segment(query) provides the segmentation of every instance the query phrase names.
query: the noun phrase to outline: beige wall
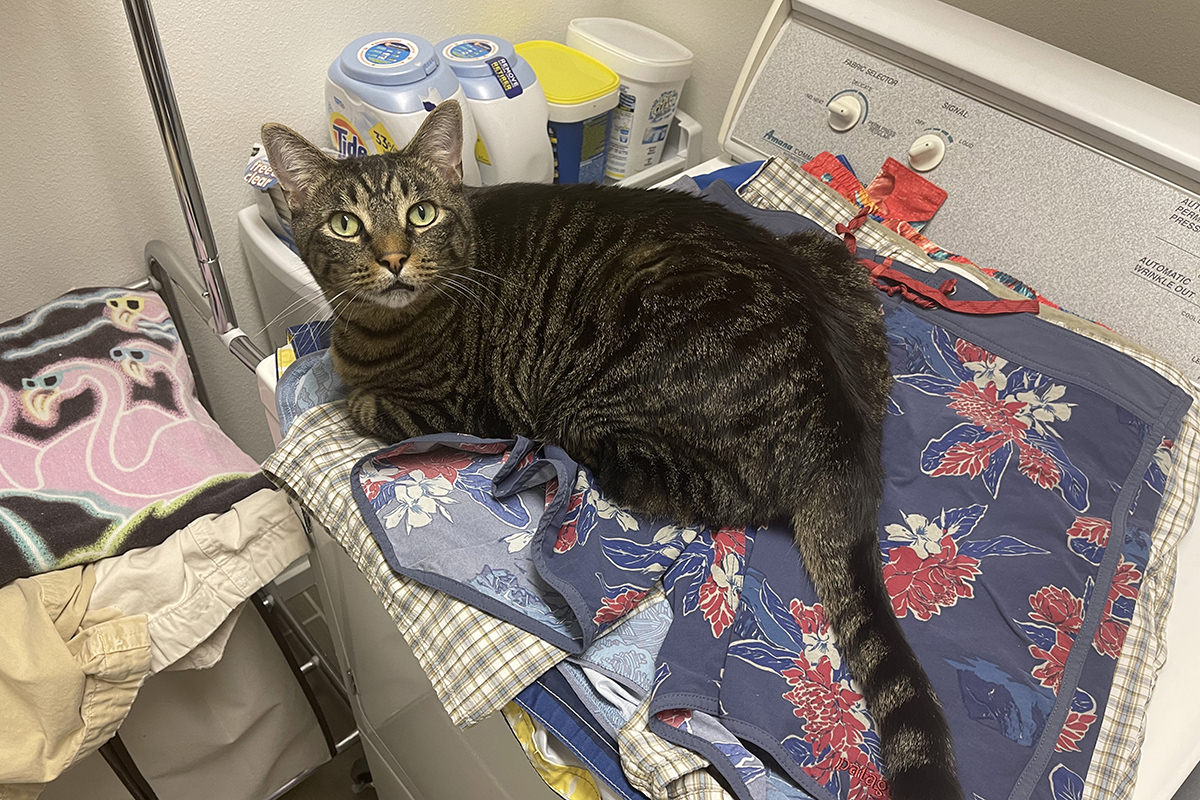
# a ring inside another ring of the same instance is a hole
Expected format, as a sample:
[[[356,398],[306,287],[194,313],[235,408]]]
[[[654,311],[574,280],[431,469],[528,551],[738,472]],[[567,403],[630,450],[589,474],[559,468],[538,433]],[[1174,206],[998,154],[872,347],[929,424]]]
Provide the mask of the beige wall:
[[[0,137],[0,319],[7,319],[74,287],[130,283],[142,277],[142,249],[147,239],[163,238],[191,263],[191,251],[119,2],[9,0],[0,29],[0,106],[5,120]],[[587,15],[623,16],[660,29],[697,53],[693,76],[684,93],[683,107],[703,122],[706,155],[717,152],[716,134],[728,95],[770,0],[613,0],[525,0],[509,3],[481,0],[434,3],[409,0],[278,3],[258,0],[157,0],[154,9],[242,328],[254,333],[262,327],[238,243],[234,216],[250,199],[240,178],[248,148],[263,120],[283,121],[314,137],[324,136],[322,82],[327,65],[349,39],[375,29],[408,29],[435,40],[465,29],[493,32],[515,40],[562,37],[569,18]],[[1200,29],[1200,2],[1173,0],[1169,7],[1103,0],[1061,2],[956,0],[956,4],[1200,101],[1193,65],[1200,62],[1194,37]],[[222,425],[252,454],[261,458],[269,448],[250,375],[211,336],[193,333]]]
[[[1200,104],[1200,4],[1197,0],[982,0],[944,0],[950,4],[1134,77]]]

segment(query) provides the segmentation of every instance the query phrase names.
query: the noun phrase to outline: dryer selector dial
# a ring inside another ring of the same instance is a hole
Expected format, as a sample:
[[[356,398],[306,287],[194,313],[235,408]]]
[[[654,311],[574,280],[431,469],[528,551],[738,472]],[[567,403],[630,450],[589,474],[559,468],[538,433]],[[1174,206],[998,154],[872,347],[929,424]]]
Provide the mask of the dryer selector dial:
[[[832,99],[827,106],[828,118],[828,124],[833,130],[841,132],[848,131],[862,120],[864,110],[862,101],[856,95],[847,93],[839,95]]]
[[[919,172],[925,172],[933,169],[941,163],[946,153],[946,144],[944,139],[936,133],[927,133],[917,138],[910,147],[907,154],[908,162],[912,169]]]

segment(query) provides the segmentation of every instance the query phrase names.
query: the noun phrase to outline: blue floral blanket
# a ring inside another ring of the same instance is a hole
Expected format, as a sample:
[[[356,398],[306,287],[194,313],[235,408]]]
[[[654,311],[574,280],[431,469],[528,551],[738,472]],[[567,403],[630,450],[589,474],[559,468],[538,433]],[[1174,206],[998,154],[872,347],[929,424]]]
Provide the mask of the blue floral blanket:
[[[1078,797],[1148,555],[1148,538],[1170,467],[1171,443],[1190,398],[1148,369],[1086,339],[1023,316],[969,317],[883,298],[895,381],[885,431],[886,487],[878,525],[885,580],[896,612],[946,708],[968,797]],[[769,765],[816,799],[887,797],[887,786],[872,720],[839,653],[787,529],[697,529],[642,518],[607,501],[568,453],[525,440],[489,440],[446,434],[415,439],[381,451],[356,466],[354,489],[362,512],[393,569],[498,614],[572,652],[582,653],[661,581],[673,610],[673,621],[659,652],[651,695],[652,728],[663,737],[706,755],[739,797],[762,797]]]

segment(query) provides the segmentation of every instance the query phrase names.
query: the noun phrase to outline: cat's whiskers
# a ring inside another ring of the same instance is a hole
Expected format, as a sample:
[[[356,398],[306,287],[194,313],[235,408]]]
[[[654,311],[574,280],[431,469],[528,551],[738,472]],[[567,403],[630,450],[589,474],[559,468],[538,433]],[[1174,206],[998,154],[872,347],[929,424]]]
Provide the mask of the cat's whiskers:
[[[452,290],[459,296],[465,297],[469,300],[473,300],[481,304],[480,298],[471,293],[468,288],[460,285],[455,282],[448,277],[444,276],[439,280],[448,288]],[[433,285],[437,285],[437,281]]]
[[[350,297],[341,302],[337,307],[333,309],[333,315],[332,319],[338,319],[340,318],[345,319],[343,312],[347,311],[354,298]]]
[[[352,287],[347,287],[338,292],[329,302],[330,310],[332,315],[331,319],[338,317],[338,310],[345,307],[349,301],[344,301],[339,304],[339,300],[352,291]],[[318,308],[310,316],[309,322],[315,321],[318,314],[322,312]]]
[[[441,287],[439,286],[437,282],[431,282],[431,287],[444,297],[457,309],[458,296],[450,294]]]
[[[324,311],[323,307],[315,306],[303,321],[298,324],[305,325],[312,324],[319,321],[318,317],[324,317]],[[344,289],[327,302],[331,316],[327,317],[330,319],[337,317],[337,312],[338,300],[350,289]]]
[[[356,300],[362,299],[363,296],[361,292],[355,292],[346,302],[340,310],[348,312]]]
[[[462,273],[453,273],[450,277],[459,278],[468,281],[472,284],[476,285],[491,294],[494,299],[499,302],[501,297],[494,287],[490,286],[476,278]]]
[[[506,278],[495,273],[475,266],[471,266],[467,268],[472,271],[477,272],[495,279],[502,282],[508,282]]]
[[[256,337],[262,334],[272,325],[281,321],[284,316],[293,311],[298,307],[307,302],[311,302],[319,299],[322,293],[319,288],[301,294],[284,308],[270,320],[265,323],[263,327],[249,335]]]
[[[330,306],[333,319],[341,318],[344,319],[343,312],[349,309],[349,307],[358,296],[359,292],[352,286],[348,286],[337,293],[330,301]]]
[[[469,285],[460,283],[455,279],[464,276],[443,275],[442,279],[447,286],[457,291],[461,294],[474,301],[482,307],[485,305],[484,298]]]

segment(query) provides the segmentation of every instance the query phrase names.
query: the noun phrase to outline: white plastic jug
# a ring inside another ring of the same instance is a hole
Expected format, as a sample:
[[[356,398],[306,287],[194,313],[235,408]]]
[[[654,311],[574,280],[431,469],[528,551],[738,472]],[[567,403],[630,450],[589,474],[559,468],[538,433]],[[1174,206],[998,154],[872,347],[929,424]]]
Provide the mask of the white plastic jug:
[[[454,73],[463,89],[478,133],[474,154],[484,184],[489,185],[510,182],[533,182],[550,183],[554,176],[553,154],[547,131],[548,112],[545,94],[529,64],[515,52],[511,43],[498,37],[474,34],[464,34],[446,39],[436,45],[437,55]]]
[[[329,67],[325,90],[326,107],[333,146],[345,157],[401,150],[417,131],[426,114],[444,100],[455,99],[463,109],[463,177],[466,184],[478,186],[482,184],[478,166],[473,156],[477,132],[465,95],[453,72],[441,63],[432,44],[420,37],[404,33],[376,33],[359,37],[345,47]]]
[[[589,55],[612,69],[620,78],[620,96],[611,122],[606,160],[606,177],[621,180],[659,162],[684,83],[690,74],[693,55],[691,51],[668,37],[642,25],[618,18],[592,17],[574,19],[569,23],[566,40],[567,45]]]

